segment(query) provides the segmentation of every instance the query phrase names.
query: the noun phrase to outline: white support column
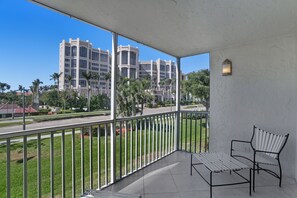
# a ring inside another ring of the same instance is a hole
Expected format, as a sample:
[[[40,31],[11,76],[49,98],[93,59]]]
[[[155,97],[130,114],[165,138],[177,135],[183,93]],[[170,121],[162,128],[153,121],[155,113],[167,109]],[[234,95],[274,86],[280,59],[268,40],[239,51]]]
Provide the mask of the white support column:
[[[116,142],[115,143],[116,136],[116,91],[117,71],[117,54],[118,38],[118,34],[113,32],[112,37],[112,57],[111,76],[111,118],[113,121],[111,125],[111,131],[110,135],[111,147],[110,151],[111,153],[110,160],[111,158],[111,183],[114,183],[116,179],[116,166],[115,162]]]
[[[181,79],[180,80],[181,76],[180,62],[180,58],[178,56],[176,59],[176,110],[177,114],[176,112],[175,133],[174,146],[174,150],[178,150],[179,148],[179,142],[180,136],[179,138],[180,124],[180,103],[181,93],[180,89]]]

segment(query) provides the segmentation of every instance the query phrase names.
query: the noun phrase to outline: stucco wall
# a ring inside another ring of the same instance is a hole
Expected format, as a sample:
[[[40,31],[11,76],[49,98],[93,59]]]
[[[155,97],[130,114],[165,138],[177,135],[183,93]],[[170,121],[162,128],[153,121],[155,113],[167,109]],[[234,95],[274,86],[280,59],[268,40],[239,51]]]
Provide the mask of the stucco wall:
[[[212,151],[217,150],[223,150],[229,153],[231,139],[244,139],[249,140],[251,137],[253,124],[269,131],[283,134],[290,133],[289,140],[281,156],[283,166],[284,174],[297,177],[296,148],[297,94],[297,41],[295,35],[287,35],[279,37],[263,40],[235,47],[212,51],[210,53],[211,64],[210,69],[211,89],[210,97],[211,111],[210,148]],[[221,64],[227,58],[233,62],[233,72],[232,76],[222,76],[221,70],[222,70]]]

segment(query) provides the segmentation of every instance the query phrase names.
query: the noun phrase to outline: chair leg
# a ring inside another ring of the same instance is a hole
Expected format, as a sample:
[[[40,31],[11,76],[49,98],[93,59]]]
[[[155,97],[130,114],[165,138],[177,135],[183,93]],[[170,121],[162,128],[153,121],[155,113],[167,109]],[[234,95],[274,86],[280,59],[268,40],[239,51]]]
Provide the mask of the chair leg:
[[[279,178],[279,187],[283,186],[282,185],[282,170],[281,165],[279,160],[278,158],[279,170],[279,175],[280,173]]]
[[[254,155],[253,166],[253,190],[255,193],[255,170],[256,166],[255,168],[256,164],[255,160],[256,156],[256,154],[254,151]]]

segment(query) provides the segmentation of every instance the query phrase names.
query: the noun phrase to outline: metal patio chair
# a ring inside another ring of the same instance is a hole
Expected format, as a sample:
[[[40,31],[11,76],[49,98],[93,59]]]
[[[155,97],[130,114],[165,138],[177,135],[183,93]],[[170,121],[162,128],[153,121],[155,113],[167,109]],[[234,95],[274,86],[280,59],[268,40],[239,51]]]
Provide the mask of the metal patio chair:
[[[252,137],[250,141],[236,140],[231,140],[231,157],[238,157],[246,159],[253,163],[253,191],[255,191],[255,170],[258,174],[261,169],[262,170],[279,179],[279,187],[281,187],[282,181],[282,170],[280,160],[280,154],[287,142],[289,134],[283,135],[274,134],[263,130],[253,125],[253,133]],[[245,150],[239,150],[234,148],[234,145],[244,144],[249,147],[245,147]],[[279,171],[277,172],[265,167],[272,167],[270,166],[278,167]]]

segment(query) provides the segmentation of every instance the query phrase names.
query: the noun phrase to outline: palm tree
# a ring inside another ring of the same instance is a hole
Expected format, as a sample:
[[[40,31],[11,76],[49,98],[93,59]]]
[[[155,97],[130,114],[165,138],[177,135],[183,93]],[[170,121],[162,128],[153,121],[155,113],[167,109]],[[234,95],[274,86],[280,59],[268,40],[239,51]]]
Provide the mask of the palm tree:
[[[39,90],[40,84],[43,84],[42,80],[41,82],[40,79],[37,79],[32,82],[33,88],[34,89],[30,91],[32,91],[33,96],[32,96],[33,98],[32,105],[34,109],[38,109],[39,107]],[[30,88],[31,89],[32,85]]]
[[[70,75],[66,75],[65,77],[66,81],[69,85],[70,88],[71,86],[72,76]]]
[[[90,80],[93,79],[93,74],[90,72],[82,72],[82,76],[86,79],[87,85],[87,91],[88,105],[88,110],[90,113],[90,86],[89,88],[90,84]]]
[[[0,89],[2,93],[7,90],[9,90],[11,86],[10,85],[6,83],[1,83],[0,81]]]
[[[104,78],[106,82],[106,88],[105,86],[106,90],[106,94],[108,94],[109,84],[110,83],[108,83],[111,78],[111,72],[109,72],[105,74]]]
[[[55,84],[56,86],[57,84],[57,88],[59,91],[59,79],[63,72],[59,72],[61,73],[54,73],[51,75],[50,76],[50,80],[54,80]]]

